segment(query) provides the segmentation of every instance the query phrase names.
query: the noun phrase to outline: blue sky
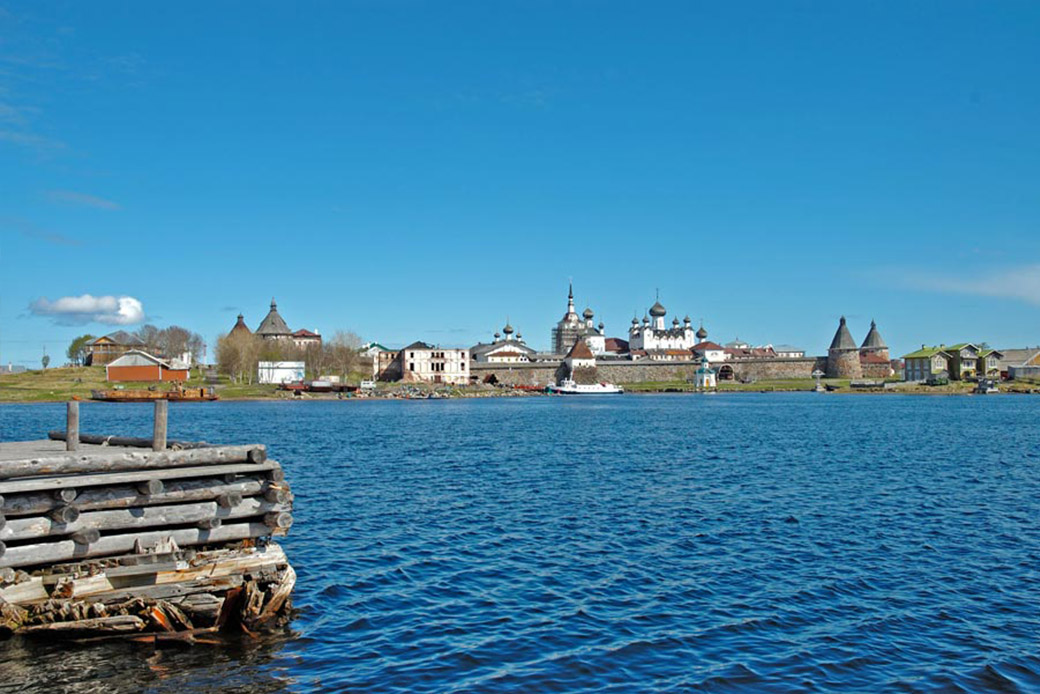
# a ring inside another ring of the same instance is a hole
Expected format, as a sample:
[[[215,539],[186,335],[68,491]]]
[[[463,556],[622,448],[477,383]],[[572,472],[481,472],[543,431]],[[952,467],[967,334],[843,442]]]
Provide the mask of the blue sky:
[[[826,348],[842,313],[859,340],[873,318],[898,353],[923,343],[980,340],[1007,347],[1040,344],[1040,4],[1033,2],[708,3],[508,2],[146,3],[0,2],[0,362],[37,364],[43,348],[58,355],[75,334],[116,330],[119,320],[182,324],[214,342],[241,310],[254,328],[274,295],[291,327],[350,330],[392,346],[416,339],[466,347],[511,321],[534,347],[545,348],[573,277],[579,308],[590,304],[612,335],[622,335],[635,310],[641,317],[659,288],[668,311],[703,321],[714,339],[798,344],[816,353]],[[134,298],[141,305],[78,326],[56,301],[84,295]]]

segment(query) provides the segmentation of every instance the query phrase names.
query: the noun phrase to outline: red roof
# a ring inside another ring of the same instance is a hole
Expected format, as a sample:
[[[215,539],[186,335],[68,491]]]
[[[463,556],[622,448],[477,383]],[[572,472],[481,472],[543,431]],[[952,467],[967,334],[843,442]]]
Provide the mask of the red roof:
[[[317,338],[321,336],[317,333],[304,329],[300,329],[292,333],[292,337],[312,337]]]
[[[594,356],[586,343],[583,339],[578,339],[567,355],[568,358],[587,359],[594,359]]]
[[[627,352],[629,348],[629,342],[620,338],[613,337],[605,339],[605,350],[610,352],[621,353]]]
[[[691,349],[694,351],[721,350],[725,350],[722,346],[716,343],[709,341],[705,341],[694,345]]]

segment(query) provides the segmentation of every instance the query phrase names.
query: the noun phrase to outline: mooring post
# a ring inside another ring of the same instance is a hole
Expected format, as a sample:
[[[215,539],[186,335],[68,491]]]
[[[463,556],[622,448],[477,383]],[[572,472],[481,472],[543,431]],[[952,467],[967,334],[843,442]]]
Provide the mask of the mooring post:
[[[153,451],[162,451],[166,450],[167,444],[167,428],[168,406],[168,400],[163,399],[155,401],[155,411],[152,447]]]
[[[74,451],[78,450],[79,444],[79,401],[72,400],[67,403],[66,445],[66,451]]]

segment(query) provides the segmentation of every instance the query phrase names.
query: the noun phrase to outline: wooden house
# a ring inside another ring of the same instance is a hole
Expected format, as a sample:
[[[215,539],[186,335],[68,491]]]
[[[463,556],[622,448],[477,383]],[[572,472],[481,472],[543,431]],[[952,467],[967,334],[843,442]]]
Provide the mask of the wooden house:
[[[185,382],[188,378],[189,372],[188,368],[172,364],[140,350],[131,350],[106,365],[106,379],[111,382]]]

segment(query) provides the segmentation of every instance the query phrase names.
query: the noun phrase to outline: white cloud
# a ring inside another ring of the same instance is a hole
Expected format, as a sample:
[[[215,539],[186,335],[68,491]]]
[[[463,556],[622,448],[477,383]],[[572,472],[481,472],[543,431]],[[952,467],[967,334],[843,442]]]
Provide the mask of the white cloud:
[[[51,317],[57,324],[68,325],[80,325],[94,322],[112,325],[134,325],[146,319],[141,301],[131,296],[102,296],[96,297],[89,294],[79,296],[61,297],[52,302],[44,296],[30,303],[29,310],[34,315]]]
[[[1008,268],[973,277],[960,276],[925,275],[906,278],[906,282],[912,287],[932,291],[1016,299],[1040,306],[1040,264]]]

